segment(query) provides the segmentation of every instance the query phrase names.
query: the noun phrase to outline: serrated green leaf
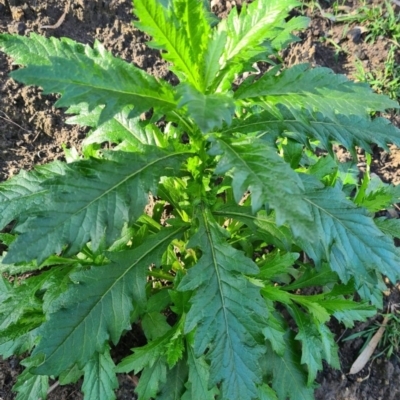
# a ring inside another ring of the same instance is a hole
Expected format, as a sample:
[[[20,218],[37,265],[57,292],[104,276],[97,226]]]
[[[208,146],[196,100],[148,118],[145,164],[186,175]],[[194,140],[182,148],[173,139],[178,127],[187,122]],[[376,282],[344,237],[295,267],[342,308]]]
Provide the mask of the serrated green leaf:
[[[314,240],[310,241],[305,237],[298,238],[299,243],[311,258],[318,263],[324,260],[329,260],[329,265],[339,276],[345,284],[353,277],[358,291],[363,298],[371,301],[379,307],[381,299],[382,279],[377,275],[377,271],[387,276],[394,282],[400,277],[400,257],[390,238],[384,236],[364,210],[355,206],[352,202],[346,199],[342,191],[337,187],[320,188],[315,182],[310,181],[306,183],[307,189],[306,200],[312,208],[314,217]]]
[[[215,387],[209,389],[210,367],[205,360],[204,356],[196,357],[192,346],[188,344],[187,351],[188,356],[187,360],[189,369],[188,379],[185,385],[187,389],[181,400],[214,400],[216,395],[218,394],[218,389]]]
[[[162,148],[166,147],[165,135],[158,131],[157,127],[150,124],[146,125],[141,121],[140,117],[130,118],[132,107],[126,107],[112,118],[100,125],[100,118],[103,107],[99,106],[90,112],[86,104],[75,107],[70,107],[68,111],[70,113],[80,114],[68,119],[66,123],[73,124],[77,124],[96,128],[83,140],[82,145],[87,146],[94,143],[99,143],[110,142],[119,145],[114,149],[129,148],[130,151],[141,151],[145,145],[150,145],[157,146]]]
[[[181,153],[167,153],[155,147],[148,147],[144,154],[117,152],[108,152],[107,159],[95,160],[97,159],[85,160],[69,164],[64,176],[53,178],[41,184],[48,189],[45,206],[42,212],[35,215],[16,229],[20,234],[10,247],[4,260],[5,264],[37,259],[39,263],[51,254],[61,252],[64,246],[69,246],[64,254],[69,255],[77,252],[90,240],[94,252],[103,240],[110,246],[120,235],[124,225],[140,215],[148,201],[148,195],[150,191],[155,195],[160,176],[176,172],[185,156]],[[79,197],[75,196],[79,190]],[[110,209],[114,210],[111,214]]]
[[[43,36],[32,33],[30,37],[22,36],[13,36],[4,34],[0,36],[0,48],[9,55],[15,59],[15,63],[26,66],[12,73],[13,78],[28,85],[37,85],[42,87],[44,93],[60,93],[61,97],[55,104],[59,107],[66,107],[83,102],[88,103],[91,109],[98,105],[105,105],[101,118],[102,123],[127,106],[133,106],[136,115],[155,107],[166,110],[176,107],[172,87],[167,82],[162,82],[131,64],[112,56],[99,42],[95,42],[93,49],[86,45],[79,44],[68,38],[57,39],[53,37],[48,39]]]
[[[141,321],[141,325],[145,335],[148,340],[153,340],[159,337],[164,335],[172,327],[166,322],[166,317],[158,312],[147,312],[143,317]]]
[[[145,292],[146,272],[149,265],[154,262],[159,262],[163,253],[172,240],[181,234],[183,228],[170,228],[147,238],[142,245],[135,249],[109,255],[113,263],[107,266],[95,267],[89,270],[73,274],[72,278],[76,283],[70,286],[69,290],[62,294],[57,301],[62,307],[56,312],[50,315],[48,321],[41,326],[40,333],[48,340],[42,340],[33,352],[34,355],[43,353],[46,357],[45,362],[35,369],[37,374],[57,375],[77,362],[80,368],[96,351],[101,353],[107,340],[111,339],[113,343],[117,343],[123,331],[130,329],[132,310],[137,314],[145,309],[146,296]]]
[[[260,266],[260,272],[256,277],[263,279],[269,279],[274,277],[280,274],[287,272],[288,268],[292,267],[295,262],[299,257],[299,253],[285,253],[283,254],[279,251],[275,251],[266,255],[259,264]]]
[[[291,400],[314,400],[314,390],[306,385],[307,380],[306,375],[301,366],[300,361],[300,352],[293,338],[293,335],[289,333],[285,335],[286,348],[283,356],[277,355],[274,351],[270,350],[267,355],[268,363],[266,364],[267,370],[272,376],[272,387],[277,394],[279,400],[287,400],[288,398]]]
[[[166,383],[167,375],[167,365],[166,361],[163,356],[154,361],[154,363],[143,371],[140,377],[139,383],[135,391],[138,395],[141,400],[149,400],[155,398],[160,388],[160,384]]]
[[[286,345],[284,338],[285,332],[286,330],[284,324],[283,324],[280,316],[271,312],[270,316],[268,318],[268,322],[266,326],[263,330],[263,333],[265,337],[270,343],[273,349],[277,354],[282,355],[285,353]]]
[[[314,381],[319,370],[322,370],[322,361],[325,359],[330,364],[336,368],[340,367],[337,357],[331,357],[333,353],[337,353],[338,349],[334,339],[333,334],[324,324],[315,324],[299,309],[294,305],[290,306],[299,331],[295,338],[295,339],[301,341],[302,345],[302,350],[301,363],[306,365],[308,369],[308,386],[310,386]]]
[[[188,367],[185,359],[178,362],[172,369],[168,370],[165,383],[163,382],[160,388],[160,392],[157,396],[157,400],[174,400],[181,399],[184,389],[184,385],[188,375]]]
[[[178,91],[181,96],[178,107],[187,107],[188,114],[196,123],[203,133],[208,133],[214,129],[221,128],[224,122],[230,126],[232,119],[235,109],[235,105],[232,98],[228,95],[219,93],[213,94],[204,94],[198,91],[192,86],[185,84],[180,84]]]
[[[60,385],[66,385],[72,383],[76,383],[81,377],[84,373],[75,363],[72,367],[67,370],[62,372],[59,377],[59,381]]]
[[[248,189],[251,193],[251,200],[253,212],[257,211],[267,204],[271,205],[275,209],[277,224],[281,225],[288,222],[295,230],[301,220],[303,223],[302,234],[311,223],[309,205],[302,200],[303,186],[300,178],[269,145],[256,139],[242,140],[237,141],[224,139],[219,139],[214,142],[208,154],[221,156],[214,174],[224,174],[229,172],[233,179],[233,188],[235,199],[238,203]],[[285,182],[284,185],[276,186],[277,181]],[[293,200],[290,203],[284,200],[289,197]]]
[[[376,308],[372,306],[366,302],[358,302],[347,299],[341,298],[328,298],[319,301],[319,304],[326,309],[340,322],[344,324],[346,328],[352,328],[355,321],[365,321],[370,318],[376,314]]]
[[[338,281],[338,277],[336,273],[331,270],[327,264],[323,264],[322,269],[318,270],[308,265],[304,273],[292,283],[283,287],[284,290],[293,291],[302,288],[316,286],[323,286],[329,283],[334,283]]]
[[[30,357],[30,358],[20,362],[26,367],[24,371],[18,376],[17,381],[13,387],[13,391],[18,393],[15,400],[47,399],[47,392],[49,388],[49,376],[42,376],[34,375],[30,372],[30,368],[36,365],[40,362],[40,357],[36,357],[34,358]]]
[[[114,370],[115,366],[110,354],[109,349],[107,346],[103,354],[96,352],[86,363],[84,369],[84,378],[82,386],[82,390],[85,396],[85,400],[113,400],[117,398],[114,391],[118,386],[118,381]]]
[[[381,231],[387,235],[389,235],[393,238],[400,238],[400,219],[388,219],[384,217],[380,217],[382,218],[378,218],[374,219],[374,221],[377,226]]]
[[[262,384],[264,385],[259,386],[259,396],[258,400],[278,400],[277,396],[274,390],[270,388],[267,384]]]
[[[196,327],[194,345],[196,357],[200,356],[208,349],[206,356],[211,363],[210,378],[210,387],[221,381],[221,399],[243,398],[250,399],[257,397],[257,386],[260,382],[261,372],[259,368],[259,357],[263,354],[264,348],[256,343],[261,339],[266,317],[268,312],[258,288],[250,283],[242,274],[257,274],[258,267],[240,252],[227,244],[225,231],[222,230],[207,211],[202,209],[199,218],[200,227],[189,243],[187,247],[199,247],[203,253],[198,263],[190,269],[178,287],[180,291],[196,290],[191,299],[191,307],[186,317],[185,332],[191,332]]]
[[[162,54],[163,58],[172,63],[171,70],[176,73],[181,80],[187,80],[197,87],[201,90],[203,80],[199,70],[199,65],[198,61],[207,42],[208,36],[208,32],[201,29],[208,26],[205,16],[203,7],[201,3],[193,0],[189,4],[188,2],[176,1],[171,2],[172,9],[167,10],[159,1],[153,0],[137,0],[134,4],[134,12],[139,19],[139,22],[135,22],[135,26],[153,37],[153,41],[148,43],[150,47],[165,50]],[[174,14],[174,7],[180,16],[179,20]],[[191,12],[187,13],[190,6],[192,7]],[[195,23],[191,20],[199,18]],[[196,53],[200,50],[200,54]]]
[[[319,147],[326,150],[331,148],[330,141],[338,142],[350,150],[356,146],[360,147],[367,151],[371,151],[370,143],[375,143],[387,150],[387,144],[392,143],[400,145],[400,130],[393,125],[387,120],[383,118],[376,118],[372,120],[368,117],[360,115],[353,115],[349,116],[336,114],[334,121],[318,112],[314,113],[303,111],[301,119],[294,111],[284,107],[278,107],[279,112],[278,115],[269,109],[252,115],[248,118],[243,120],[236,120],[231,126],[221,132],[226,135],[236,132],[247,133],[254,133],[259,132],[261,137],[266,140],[273,140],[278,136],[288,136],[307,146],[307,137],[319,140]]]
[[[254,83],[251,79],[243,84],[235,93],[235,98],[248,100],[253,98],[260,103],[264,102],[273,107],[279,104],[287,107],[294,112],[304,109],[311,113],[317,111],[334,122],[337,113],[347,116],[354,115],[367,116],[369,111],[384,111],[389,108],[399,108],[398,103],[385,96],[373,93],[369,85],[361,83],[355,83],[349,80],[343,75],[335,75],[331,69],[320,67],[311,69],[308,64],[298,64],[277,74],[273,69]]]
[[[283,24],[282,22],[292,8],[299,4],[297,1],[289,0],[280,0],[262,1],[256,0],[248,5],[244,3],[239,14],[236,8],[233,8],[229,15],[225,20],[221,21],[218,27],[218,31],[227,31],[227,40],[224,57],[226,61],[233,60],[241,60],[247,61],[256,55],[266,51],[264,44],[266,40],[272,40],[280,33]]]
[[[41,184],[50,177],[57,175],[63,175],[66,169],[65,165],[59,162],[55,162],[42,166],[37,166],[34,171],[28,173],[22,170],[20,173],[9,180],[1,183],[0,188],[0,229],[2,229],[9,223],[14,220],[20,221],[24,221],[24,214],[35,208],[43,204],[44,197],[47,191]]]
[[[280,249],[287,251],[291,250],[292,239],[292,234],[288,226],[284,225],[278,226],[277,225],[274,213],[267,215],[265,211],[259,211],[255,216],[250,207],[240,206],[235,203],[233,204],[226,204],[213,211],[213,215],[218,216],[222,216],[226,218],[233,218],[243,222],[258,235],[269,244],[271,244]]]

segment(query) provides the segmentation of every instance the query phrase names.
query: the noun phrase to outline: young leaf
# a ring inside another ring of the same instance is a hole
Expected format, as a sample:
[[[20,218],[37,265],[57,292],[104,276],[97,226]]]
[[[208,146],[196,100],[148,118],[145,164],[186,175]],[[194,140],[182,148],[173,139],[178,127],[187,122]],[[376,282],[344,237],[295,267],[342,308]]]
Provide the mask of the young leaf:
[[[291,400],[314,400],[314,389],[306,386],[306,375],[300,365],[300,356],[301,352],[296,345],[292,334],[288,333],[285,335],[286,349],[283,356],[278,356],[274,351],[270,350],[268,351],[267,356],[268,363],[266,363],[267,371],[272,377],[272,388],[276,391],[279,400],[287,400],[288,398]]]
[[[66,256],[79,251],[90,239],[94,251],[105,238],[106,245],[111,245],[119,236],[125,223],[130,222],[141,214],[148,201],[148,195],[150,191],[155,195],[160,176],[176,172],[182,162],[184,154],[164,152],[157,148],[147,147],[143,154],[134,153],[110,152],[106,154],[107,159],[95,160],[97,159],[85,160],[69,164],[64,176],[48,180],[42,184],[48,191],[48,204],[45,214],[38,214],[16,229],[20,234],[10,247],[4,262],[11,263],[37,259],[40,264],[50,254],[62,252],[64,246],[68,245]],[[75,196],[78,190],[81,196]],[[114,210],[110,214],[110,206]],[[85,187],[84,191],[79,189]]]
[[[229,172],[233,179],[233,187],[235,199],[238,203],[248,189],[251,193],[251,200],[253,212],[257,211],[267,204],[273,207],[276,213],[277,224],[281,225],[287,222],[295,228],[303,222],[303,233],[311,224],[310,212],[308,204],[302,201],[303,185],[300,178],[276,152],[273,148],[261,141],[253,139],[235,141],[231,140],[217,139],[208,153],[214,155],[222,155],[214,173],[222,175]],[[287,196],[295,200],[291,203],[281,200]],[[284,185],[277,187],[276,181],[284,181]]]
[[[114,371],[114,363],[110,355],[109,349],[107,346],[103,353],[95,352],[91,359],[86,364],[84,370],[85,374],[82,389],[85,396],[85,400],[113,400],[117,398],[114,391],[118,386],[118,381]]]
[[[182,395],[182,400],[214,400],[216,395],[218,394],[218,390],[216,387],[209,389],[210,370],[209,366],[205,360],[204,356],[196,357],[193,348],[190,344],[187,348],[189,372],[189,376],[186,384],[187,390],[183,396]]]
[[[235,109],[235,105],[231,97],[225,94],[204,94],[187,84],[182,84],[179,88],[179,92],[182,96],[182,97],[179,103],[179,107],[187,106],[189,116],[195,121],[203,133],[207,133],[211,131],[215,128],[221,128],[224,121],[230,126]]]
[[[141,22],[135,22],[136,26],[153,37],[153,41],[149,42],[150,47],[166,50],[162,55],[165,59],[173,64],[172,71],[176,73],[180,80],[186,80],[203,92],[203,78],[200,72],[199,66],[203,53],[207,46],[209,28],[201,2],[195,0],[187,1],[183,1],[175,0],[170,2],[171,8],[167,10],[158,0],[137,0],[134,4],[134,11]],[[174,16],[174,11],[179,15]]]
[[[174,108],[176,104],[171,86],[165,82],[161,82],[133,65],[115,57],[96,41],[93,49],[66,38],[59,39],[53,38],[47,39],[43,36],[32,33],[29,38],[25,36],[13,36],[5,34],[0,35],[0,48],[14,59],[16,63],[26,66],[12,73],[13,78],[28,85],[34,84],[42,87],[45,93],[58,93],[62,95],[55,105],[59,107],[66,107],[83,102],[89,104],[90,110],[99,105],[105,105],[100,119],[103,123],[127,106],[133,106],[135,116],[154,107],[166,110]]]
[[[56,312],[50,315],[48,320],[42,326],[39,333],[48,340],[42,340],[32,354],[42,354],[46,356],[44,363],[35,369],[35,373],[51,375],[57,375],[77,362],[80,368],[90,359],[95,352],[103,352],[105,343],[109,339],[117,343],[123,331],[129,329],[131,324],[132,312],[136,314],[145,309],[146,296],[145,292],[146,270],[151,263],[160,261],[163,253],[172,240],[181,234],[183,228],[170,228],[147,238],[143,244],[135,249],[109,255],[113,263],[109,265],[100,267],[94,267],[89,270],[73,274],[72,278],[76,283],[58,298],[58,303],[63,306]]]
[[[30,373],[30,368],[40,362],[40,357],[27,359],[21,362],[26,368],[18,378],[16,383],[13,387],[13,391],[19,392],[17,396],[16,395],[16,400],[46,399],[49,386],[49,377],[47,376],[34,375]]]
[[[314,324],[298,307],[293,304],[290,307],[298,327],[299,327],[299,331],[295,338],[297,340],[301,341],[302,345],[302,352],[301,363],[306,365],[309,371],[308,378],[308,385],[311,385],[314,381],[319,370],[322,370],[322,360],[326,359],[328,363],[336,368],[340,368],[338,357],[332,358],[331,354],[337,354],[337,346],[334,339],[333,334],[324,324]]]
[[[203,253],[199,262],[191,269],[177,288],[182,291],[195,290],[191,302],[191,307],[187,315],[185,325],[185,332],[190,332],[196,328],[194,346],[196,357],[201,356],[208,347],[206,358],[211,362],[210,377],[210,386],[221,381],[221,399],[243,398],[250,399],[257,397],[257,386],[260,382],[261,372],[259,368],[259,358],[263,353],[263,346],[256,344],[261,339],[266,317],[268,312],[260,295],[259,289],[250,283],[242,274],[256,274],[258,270],[257,266],[249,259],[226,243],[226,235],[206,210],[202,210],[199,214],[200,227],[189,243],[187,247],[199,247]]]
[[[219,31],[227,31],[227,40],[224,57],[227,62],[232,60],[239,61],[247,61],[256,55],[265,51],[264,43],[267,39],[271,40],[279,34],[282,28],[282,21],[287,15],[290,9],[299,4],[294,0],[276,0],[264,1],[256,0],[248,5],[244,3],[239,15],[236,8],[233,9],[226,20],[221,21],[218,27]]]

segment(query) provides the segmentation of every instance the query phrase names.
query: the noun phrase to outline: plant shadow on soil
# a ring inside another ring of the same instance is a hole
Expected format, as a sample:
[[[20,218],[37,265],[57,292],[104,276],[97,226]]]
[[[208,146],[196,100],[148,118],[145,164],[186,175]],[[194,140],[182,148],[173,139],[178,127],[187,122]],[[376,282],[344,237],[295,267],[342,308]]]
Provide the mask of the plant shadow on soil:
[[[10,10],[4,0],[0,0],[0,32],[27,35],[31,32],[38,32],[46,36],[67,37],[86,44],[99,40],[114,54],[163,79],[173,79],[157,51],[150,50],[145,44],[147,38],[131,25],[132,9],[131,0],[88,1],[75,0],[60,27],[54,30],[41,30],[40,25],[53,25],[63,13],[66,1],[46,0],[9,0]],[[6,77],[10,71],[16,68],[4,54],[0,54],[0,181],[8,179],[22,169],[30,169],[36,164],[40,164],[63,158],[62,144],[79,149],[81,139],[85,137],[86,129],[64,123],[67,117],[63,111],[52,107],[57,97],[53,95],[43,95],[37,87],[26,87]],[[346,332],[343,327],[333,321],[330,326],[339,341],[341,370],[334,370],[326,366],[318,377],[319,386],[314,393],[317,400],[392,400],[400,398],[400,363],[395,354],[389,359],[381,357],[368,364],[358,375],[346,375],[363,344],[363,339],[344,342],[340,339],[375,324],[376,320],[370,320]],[[289,66],[307,61],[315,66],[325,66],[354,78],[356,72],[355,60],[360,59],[364,68],[368,71],[380,68],[387,56],[391,42],[381,37],[372,46],[364,42],[362,37],[357,41],[344,35],[345,25],[335,24],[318,14],[313,14],[310,27],[299,35],[300,41],[283,53],[284,63]],[[391,155],[375,148],[371,170],[387,182],[400,183],[400,151],[393,147]],[[17,376],[22,370],[17,357],[0,361],[0,400],[11,400],[17,396],[10,391]],[[116,361],[128,354],[130,348],[144,344],[140,327],[134,326],[112,353]],[[73,385],[59,386],[48,395],[49,400],[82,400],[79,382]],[[135,399],[134,390],[136,377],[119,375],[120,388],[117,392],[117,400]],[[212,0],[213,10],[222,17],[234,2],[222,0]],[[385,303],[400,303],[400,291],[397,285],[391,287]],[[326,37],[338,42],[345,51],[337,53]],[[400,128],[400,117],[395,114],[387,116]],[[348,6],[353,10],[359,5],[356,1],[348,1]],[[343,152],[337,155],[345,160],[349,154]]]

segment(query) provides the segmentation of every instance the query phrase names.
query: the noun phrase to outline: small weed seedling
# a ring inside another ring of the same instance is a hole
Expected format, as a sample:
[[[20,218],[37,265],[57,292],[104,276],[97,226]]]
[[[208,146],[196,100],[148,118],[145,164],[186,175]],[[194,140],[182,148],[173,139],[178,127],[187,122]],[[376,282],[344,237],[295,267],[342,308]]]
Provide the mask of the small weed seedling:
[[[201,0],[134,0],[135,26],[153,38],[149,45],[158,50],[180,82],[174,87],[115,57],[96,41],[92,49],[69,39],[0,35],[0,48],[21,67],[10,75],[24,84],[41,86],[44,93],[59,93],[56,106],[68,108],[69,122],[92,128],[80,153],[67,151],[67,162],[54,162],[20,174],[0,185],[0,230],[12,223],[12,231],[0,236],[7,249],[0,262],[0,356],[25,355],[24,370],[14,387],[18,400],[45,399],[51,377],[63,385],[83,379],[84,400],[114,400],[118,373],[133,373],[140,378],[136,390],[140,400],[190,400],[313,399],[315,377],[325,362],[339,368],[337,345],[326,323],[333,317],[348,327],[371,316],[382,306],[383,274],[394,282],[400,278],[400,255],[392,240],[400,231],[394,220],[374,218],[374,209],[391,205],[400,198],[394,187],[363,179],[361,187],[351,165],[338,163],[332,146],[339,143],[356,156],[356,146],[370,152],[372,142],[386,149],[389,142],[400,146],[400,131],[383,118],[370,119],[371,112],[399,107],[392,99],[374,93],[366,83],[355,83],[325,68],[313,69],[304,64],[285,69],[280,66],[271,67],[265,74],[254,74],[254,63],[265,62],[296,39],[290,32],[306,27],[306,17],[287,18],[291,9],[299,4],[292,0],[256,0],[218,22]],[[147,342],[116,363],[111,350],[129,329],[141,330]]]
[[[386,94],[393,99],[398,101],[400,97],[400,67],[397,63],[395,57],[396,53],[398,50],[398,46],[392,45],[389,50],[387,57],[385,61],[383,70],[381,70],[366,72],[360,60],[356,60],[356,66],[357,72],[355,75],[355,80],[362,82],[366,82],[378,93],[382,93]]]

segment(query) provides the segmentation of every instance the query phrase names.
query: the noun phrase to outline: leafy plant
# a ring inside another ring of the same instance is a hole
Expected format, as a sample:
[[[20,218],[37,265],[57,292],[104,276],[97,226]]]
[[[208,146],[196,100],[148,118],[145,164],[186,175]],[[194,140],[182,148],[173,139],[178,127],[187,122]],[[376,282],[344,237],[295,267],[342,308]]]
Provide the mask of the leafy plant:
[[[378,229],[371,212],[361,206],[365,198],[372,195],[359,183],[351,165],[338,163],[332,145],[339,142],[354,154],[356,145],[368,151],[372,142],[386,148],[387,143],[400,144],[400,132],[383,118],[370,119],[370,112],[397,107],[397,103],[371,91],[368,85],[352,82],[326,68],[311,69],[308,65],[298,65],[286,70],[277,66],[258,76],[252,65],[264,61],[295,39],[290,32],[306,26],[307,20],[302,17],[285,20],[296,2],[291,0],[256,0],[217,23],[203,3],[196,0],[135,0],[136,26],[153,38],[149,45],[158,49],[180,81],[174,87],[109,54],[97,41],[92,49],[68,39],[0,35],[0,48],[23,67],[11,73],[13,78],[26,84],[42,86],[44,93],[60,93],[56,105],[75,115],[68,122],[93,127],[80,156],[74,151],[67,151],[68,163],[56,162],[24,172],[0,185],[0,228],[12,223],[12,231],[0,237],[7,247],[1,262],[0,299],[0,354],[4,357],[29,352],[23,363],[25,369],[15,386],[18,400],[46,396],[49,377],[57,377],[61,385],[82,379],[85,399],[115,399],[116,372],[140,373],[137,391],[140,399],[313,399],[314,380],[324,360],[339,368],[336,342],[326,323],[333,317],[347,326],[371,316],[382,306],[383,274],[394,282],[400,277],[400,257],[389,234],[391,220],[380,220]],[[142,330],[147,341],[116,365],[110,353],[129,329]],[[390,189],[385,205],[398,200]]]

